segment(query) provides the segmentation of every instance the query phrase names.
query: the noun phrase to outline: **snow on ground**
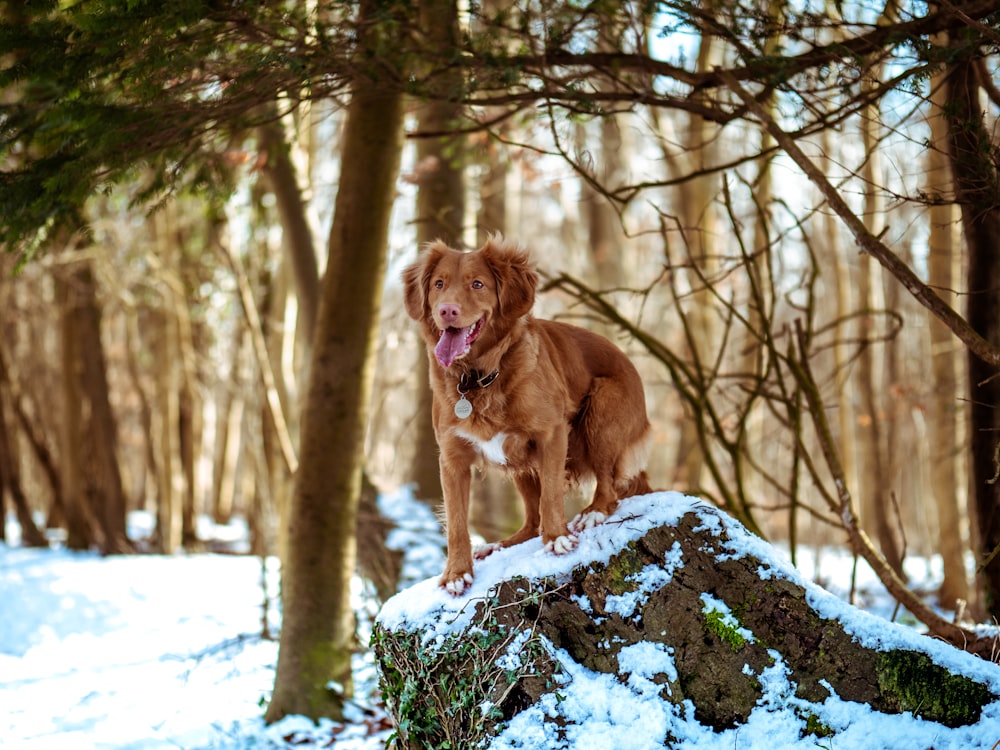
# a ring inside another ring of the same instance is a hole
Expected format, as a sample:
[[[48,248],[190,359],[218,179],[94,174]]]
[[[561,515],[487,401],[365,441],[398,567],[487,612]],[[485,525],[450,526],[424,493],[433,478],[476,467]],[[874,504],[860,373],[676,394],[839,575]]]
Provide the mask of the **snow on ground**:
[[[266,591],[268,631],[278,633],[278,569],[272,559],[263,571],[260,558],[228,554],[101,556],[95,554],[18,548],[19,528],[12,522],[8,524],[8,545],[0,544],[0,747],[15,750],[169,750],[334,747],[340,750],[382,749],[391,730],[377,704],[377,679],[370,654],[359,654],[354,665],[358,703],[348,709],[353,720],[345,725],[326,721],[317,726],[301,717],[292,717],[267,728],[260,719],[273,684],[278,641],[262,638]],[[437,522],[430,512],[405,498],[396,509],[401,518],[396,541],[409,547],[404,574],[411,581],[428,576],[443,563]],[[357,581],[355,601],[362,620],[362,639],[367,639],[374,607]],[[205,529],[205,534],[239,549],[241,529]],[[130,518],[130,536],[136,540],[149,528],[146,517]]]
[[[273,682],[277,642],[261,638],[266,590],[268,627],[277,633],[277,571],[274,563],[236,555],[127,556],[103,558],[94,554],[22,549],[16,545],[16,525],[10,525],[9,545],[0,544],[0,746],[18,750],[159,749],[332,747],[341,750],[381,749],[390,734],[378,704],[376,677],[369,654],[359,654],[355,663],[357,701],[348,724],[312,723],[296,716],[266,728],[260,718]],[[973,729],[951,730],[904,716],[882,717],[855,705],[829,699],[821,719],[844,732],[829,742],[799,738],[799,723],[780,663],[766,675],[768,709],[755,712],[748,724],[721,737],[699,726],[682,711],[643,700],[652,691],[646,655],[637,651],[628,685],[574,666],[563,654],[571,680],[560,693],[560,705],[533,707],[516,718],[494,748],[655,748],[669,735],[677,748],[881,748],[990,749],[1000,737],[1000,706],[992,705]],[[407,550],[404,576],[410,592],[394,599],[381,615],[387,621],[414,621],[435,605],[460,612],[462,603],[441,593],[435,582],[413,583],[441,572],[441,537],[432,516],[404,491],[381,497],[382,508],[402,523],[389,542]],[[471,596],[481,595],[490,579],[513,574],[519,565],[544,575],[582,555],[604,556],[627,535],[640,533],[650,512],[678,516],[686,509],[699,507],[696,501],[672,494],[623,504],[618,521],[584,535],[580,551],[562,560],[542,553],[536,540],[477,563],[477,580]],[[931,644],[935,659],[976,675],[1000,691],[1000,668]],[[566,738],[546,737],[541,714],[545,709],[580,716],[583,724]],[[850,558],[823,556],[820,574],[844,590],[848,587]],[[863,596],[877,611],[892,612],[878,586],[861,577]],[[372,606],[359,583],[356,599],[362,618],[361,638],[367,640]],[[858,637],[885,632],[880,621],[858,614]],[[815,587],[813,596],[854,618],[854,612]],[[787,562],[770,547],[762,547],[775,570],[787,570]],[[913,636],[906,628],[889,629],[905,641]],[[739,544],[758,544],[749,537]]]

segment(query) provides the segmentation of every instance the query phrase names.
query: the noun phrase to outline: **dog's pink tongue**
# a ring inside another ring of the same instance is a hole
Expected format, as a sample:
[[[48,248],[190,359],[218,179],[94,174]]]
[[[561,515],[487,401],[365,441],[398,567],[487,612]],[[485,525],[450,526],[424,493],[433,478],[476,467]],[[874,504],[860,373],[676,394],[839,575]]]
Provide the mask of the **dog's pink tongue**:
[[[454,361],[468,351],[466,342],[471,327],[464,328],[448,328],[442,334],[434,350],[436,359],[444,367],[450,367]]]

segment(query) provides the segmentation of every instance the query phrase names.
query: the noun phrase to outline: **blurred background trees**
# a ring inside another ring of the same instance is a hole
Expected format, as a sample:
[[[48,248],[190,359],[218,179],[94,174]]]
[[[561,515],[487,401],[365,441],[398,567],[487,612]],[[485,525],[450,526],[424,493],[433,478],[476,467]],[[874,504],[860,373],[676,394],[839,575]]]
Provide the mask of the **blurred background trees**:
[[[531,248],[547,283],[536,312],[595,327],[632,354],[643,374],[657,443],[650,471],[654,485],[699,493],[790,550],[857,540],[841,512],[846,495],[887,569],[900,578],[906,557],[920,555],[942,566],[941,606],[964,607],[979,621],[1000,616],[1000,377],[1000,222],[997,133],[1000,1],[977,0],[944,5],[776,2],[646,3],[476,2],[158,3],[87,0],[70,6],[12,1],[0,15],[0,321],[0,496],[20,542],[119,552],[198,550],[198,518],[246,518],[253,552],[282,556],[289,582],[306,569],[317,600],[341,599],[352,543],[309,557],[331,539],[351,538],[364,472],[379,486],[416,482],[421,496],[434,504],[436,448],[427,429],[426,357],[400,301],[397,273],[429,238],[473,248],[490,232],[502,232]],[[360,132],[383,145],[361,159],[350,134],[352,109],[388,93],[406,103],[397,120],[376,115]],[[479,532],[499,537],[518,509],[503,485],[477,486]],[[391,216],[350,204],[375,183],[390,191]],[[311,524],[311,540],[297,539],[298,565],[284,543]],[[349,648],[341,626],[313,636]],[[149,528],[125,527],[131,511],[148,511]],[[388,148],[405,134],[400,175]]]

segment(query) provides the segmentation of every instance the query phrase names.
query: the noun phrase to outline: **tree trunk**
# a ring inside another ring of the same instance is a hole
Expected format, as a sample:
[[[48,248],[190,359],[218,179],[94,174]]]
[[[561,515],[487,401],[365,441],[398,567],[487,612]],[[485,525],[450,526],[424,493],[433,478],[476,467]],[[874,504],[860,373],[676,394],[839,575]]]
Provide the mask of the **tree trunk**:
[[[943,564],[943,579],[938,595],[941,607],[952,609],[959,600],[968,600],[969,589],[964,560],[966,545],[963,541],[961,520],[966,514],[960,510],[961,486],[958,459],[962,449],[958,416],[960,393],[958,371],[960,346],[945,325],[933,315],[928,317],[934,390],[929,395],[928,423],[930,484],[935,506],[938,531],[938,548]],[[947,155],[948,143],[948,125],[944,115],[944,79],[939,75],[931,79],[932,112],[929,116],[932,147],[927,150],[928,192],[942,201],[931,205],[929,212],[928,268],[929,284],[943,295],[957,288],[959,275],[955,269],[961,252],[957,235],[959,214],[954,203],[946,202],[953,189]]]
[[[886,356],[884,351],[868,344],[860,354],[858,366],[858,384],[861,400],[860,409],[864,421],[861,426],[859,452],[859,485],[855,494],[860,500],[863,526],[878,540],[883,554],[897,574],[903,577],[902,554],[895,530],[891,496],[892,483],[887,471],[886,435],[888,428],[885,418],[886,410],[881,386],[885,381],[885,371],[878,365]],[[884,200],[877,187],[882,184],[879,151],[879,132],[880,120],[877,103],[872,103],[862,111],[861,121],[864,162],[861,173],[864,190],[864,221],[866,229],[877,237],[881,232],[885,214]],[[875,313],[885,307],[881,291],[881,268],[867,255],[863,254],[858,257],[860,262],[858,293],[863,313],[858,319],[860,340],[870,339],[874,335]]]
[[[624,286],[626,279],[622,252],[625,239],[621,217],[614,203],[597,189],[586,183],[581,186],[581,203],[586,206],[586,224],[590,257],[596,276],[597,289],[609,290]],[[613,191],[628,184],[627,162],[630,152],[623,136],[623,129],[627,114],[601,116],[597,124],[600,136],[600,173],[594,176],[606,191]],[[601,331],[605,336],[611,331]]]
[[[541,723],[572,736],[572,728],[588,720],[580,711],[560,710],[575,681],[564,676],[584,669],[596,674],[605,693],[615,684],[630,687],[634,710],[653,721],[693,719],[717,732],[746,724],[752,713],[792,713],[800,720],[803,734],[814,733],[838,748],[837,734],[850,726],[853,709],[872,726],[894,726],[878,714],[912,713],[926,721],[927,732],[982,722],[988,735],[984,706],[1000,699],[984,682],[983,671],[1000,671],[985,663],[965,675],[938,665],[931,655],[950,647],[860,612],[808,583],[776,553],[722,511],[672,492],[623,501],[619,514],[581,540],[581,549],[591,552],[537,574],[537,552],[523,545],[498,553],[503,559],[483,561],[471,598],[450,599],[430,580],[400,594],[383,606],[372,640],[388,710],[398,729],[398,748],[477,747],[527,709]],[[601,718],[603,747],[629,747],[610,705]],[[776,696],[765,675],[775,668],[787,677],[787,686]],[[828,721],[829,698],[836,707],[836,727]],[[662,747],[671,747],[669,727],[663,729]]]
[[[125,500],[117,456],[117,430],[110,404],[103,348],[100,332],[100,310],[90,260],[80,260],[72,266],[65,284],[66,297],[63,311],[64,403],[66,411],[63,440],[64,485],[67,495],[68,546],[75,549],[84,549],[96,544],[106,555],[130,551],[125,524]]]
[[[294,281],[295,293],[298,303],[298,324],[297,331],[306,347],[312,346],[319,291],[319,275],[317,257],[305,206],[281,122],[275,122],[258,129],[261,145],[267,152],[267,160],[263,169],[275,198],[283,233],[283,247]]]
[[[980,100],[980,62],[968,55],[951,65],[947,73],[947,108],[950,152],[956,199],[962,208],[963,226],[968,251],[967,316],[969,324],[993,346],[1000,345],[1000,257],[995,250],[1000,244],[1000,183],[991,142]],[[1000,447],[1000,378],[995,368],[970,353],[968,360],[971,454],[971,487],[970,508],[975,517],[977,563],[985,610],[992,619],[1000,618]]]
[[[323,280],[308,390],[302,418],[300,461],[293,494],[288,533],[288,552],[283,571],[283,623],[274,689],[265,719],[271,723],[291,714],[340,717],[344,696],[352,693],[351,659],[354,643],[354,622],[349,596],[356,555],[355,530],[362,475],[364,435],[367,418],[390,217],[402,147],[403,95],[374,81],[360,81],[348,109],[342,149],[341,176],[329,242],[329,264]],[[341,684],[343,694],[338,696],[327,687],[332,680]]]
[[[704,378],[708,378],[717,354],[718,338],[714,308],[715,300],[702,279],[713,279],[718,270],[720,254],[716,246],[720,234],[718,208],[715,202],[720,175],[710,172],[693,178],[680,185],[678,199],[688,257],[681,261],[682,267],[690,263],[695,270],[689,271],[691,293],[685,333],[693,368],[699,370]],[[692,113],[684,141],[686,170],[692,175],[717,164],[719,152],[718,125]],[[681,474],[677,479],[682,486],[700,491],[705,460],[704,449],[696,422],[702,415],[682,420],[679,444],[681,453],[678,458]],[[722,64],[721,44],[713,37],[705,33],[700,40],[697,67],[698,71],[708,71]]]
[[[148,487],[150,476],[155,482],[157,467],[157,462],[153,438],[153,412],[149,395],[140,371],[141,347],[142,338],[139,332],[138,311],[134,306],[124,311],[125,318],[123,327],[126,373],[137,398],[137,422],[142,434],[144,460],[137,470],[133,490],[136,510],[147,510]]]
[[[467,150],[466,138],[462,136],[420,137],[416,143],[416,177],[418,188],[416,203],[416,236],[418,248],[439,239],[454,247],[463,246],[465,203],[464,173]],[[418,346],[417,380],[418,411],[415,417],[414,458],[409,474],[416,487],[416,497],[436,506],[443,497],[439,472],[438,451],[431,418],[432,398],[428,370],[437,364],[428,358],[425,346]],[[456,50],[458,42],[457,4],[452,0],[428,0],[421,4],[421,25],[428,35],[428,40],[439,51]],[[444,133],[458,128],[462,106],[445,99],[421,103],[417,111],[419,132]],[[463,82],[460,75],[444,76],[439,85],[441,95],[446,97],[460,90]]]
[[[200,543],[197,537],[196,522],[197,509],[196,504],[196,465],[195,452],[201,441],[202,404],[194,384],[196,377],[194,355],[196,349],[187,300],[184,296],[173,296],[172,300],[177,322],[178,367],[179,380],[178,405],[178,420],[177,424],[179,469],[183,481],[181,499],[181,542],[186,550],[195,550]],[[177,295],[181,295],[181,291],[177,289]]]
[[[213,452],[213,470],[211,512],[216,523],[225,524],[231,520],[234,506],[237,465],[242,443],[241,428],[244,410],[244,387],[241,375],[243,368],[242,359],[247,335],[244,327],[240,321],[236,326],[230,348],[232,355],[227,378],[219,385],[219,393],[216,400],[215,437]]]
[[[833,353],[837,393],[836,398],[837,432],[839,451],[842,458],[844,475],[851,487],[858,487],[857,432],[855,389],[850,386],[851,364],[854,356],[854,332],[850,330],[851,317],[855,310],[855,284],[852,278],[851,253],[842,247],[840,225],[836,215],[828,211],[822,211],[818,217],[822,231],[820,241],[834,259],[835,310],[831,313],[837,321],[837,340],[833,347]],[[821,151],[829,157],[828,168],[832,168],[838,157],[834,149],[834,140],[830,130],[824,130],[821,136]]]
[[[27,498],[22,487],[20,466],[15,444],[16,433],[9,419],[7,405],[10,396],[7,375],[0,356],[0,527],[5,527],[6,514],[2,495],[9,494],[14,506],[21,532],[21,547],[48,547],[48,541],[33,519]],[[0,539],[5,539],[5,528],[0,528]]]
[[[154,378],[155,407],[153,415],[154,441],[157,457],[156,492],[156,519],[155,546],[162,554],[173,554],[180,549],[182,542],[182,498],[183,492],[179,440],[179,386],[177,349],[173,317],[162,302],[160,308],[150,312],[153,359],[157,363]]]
[[[483,171],[479,185],[479,208],[476,219],[476,228],[477,246],[484,244],[492,233],[505,233],[507,226],[507,178],[509,170],[508,152],[502,143],[489,138],[483,146],[483,153],[480,158]],[[500,138],[506,137],[508,126],[503,123],[499,128]]]
[[[103,345],[101,337],[101,314],[96,292],[96,285],[90,265],[85,263],[74,276],[83,293],[81,307],[78,312],[81,316],[82,391],[86,402],[86,431],[80,435],[85,451],[87,469],[84,474],[92,507],[97,514],[104,538],[101,550],[104,554],[126,553],[132,550],[126,531],[126,504],[117,453],[118,437],[116,422],[111,408]]]
[[[12,408],[16,411],[16,397],[7,367],[6,343],[11,341],[13,333],[9,313],[12,303],[9,293],[9,285],[5,278],[0,278],[0,333],[3,337],[0,341],[0,540],[6,540],[6,518],[5,493],[10,495],[21,531],[21,546],[42,547],[48,546],[48,541],[33,519],[30,507],[22,486],[19,452],[17,448],[17,431],[14,426]],[[0,274],[11,273],[5,264],[0,264]]]
[[[261,428],[253,449],[258,455],[255,522],[251,528],[252,548],[257,555],[278,555],[283,560],[287,551],[279,541],[285,530],[284,524],[278,520],[287,517],[293,479],[282,457],[280,437],[267,408],[259,409]],[[283,413],[290,414],[290,398],[281,366],[281,354],[284,348],[284,332],[283,319],[289,290],[288,273],[282,267],[267,280],[265,293],[259,303],[261,325],[279,402]]]
[[[98,532],[88,507],[83,489],[82,466],[82,450],[80,442],[82,417],[80,410],[82,399],[79,377],[79,359],[80,337],[77,313],[77,293],[71,281],[59,279],[62,315],[61,324],[62,363],[60,368],[62,393],[63,418],[60,422],[61,484],[64,489],[66,533],[66,546],[73,550],[87,550],[97,542]]]
[[[13,387],[11,373],[1,347],[0,348],[0,377],[6,381],[11,391],[11,404],[19,425],[44,476],[52,494],[52,499],[49,509],[47,525],[51,528],[58,525],[55,521],[57,517],[65,518],[65,503],[63,489],[63,483],[58,466],[50,448],[38,426],[31,421],[23,402],[25,396],[21,389]]]

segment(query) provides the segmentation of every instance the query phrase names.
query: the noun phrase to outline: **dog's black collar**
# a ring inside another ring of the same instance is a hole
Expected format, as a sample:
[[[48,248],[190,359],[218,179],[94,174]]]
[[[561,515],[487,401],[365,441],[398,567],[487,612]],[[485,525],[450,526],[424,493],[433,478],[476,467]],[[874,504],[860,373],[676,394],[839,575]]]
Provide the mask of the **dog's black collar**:
[[[492,372],[487,374],[483,374],[476,370],[472,370],[461,375],[459,379],[458,390],[459,394],[464,394],[476,389],[486,388],[495,381],[499,374],[499,370],[497,369]]]

